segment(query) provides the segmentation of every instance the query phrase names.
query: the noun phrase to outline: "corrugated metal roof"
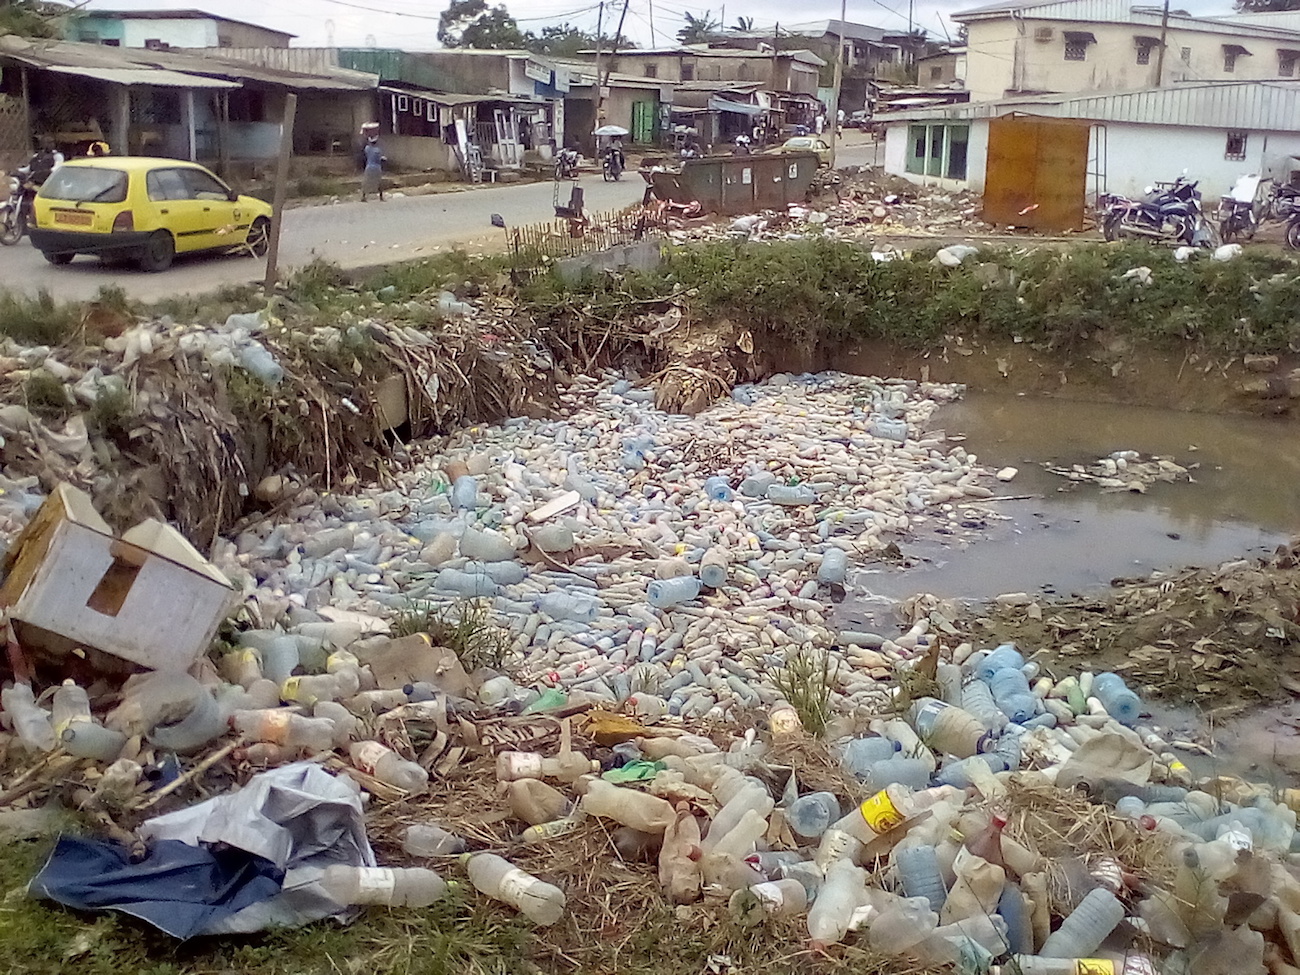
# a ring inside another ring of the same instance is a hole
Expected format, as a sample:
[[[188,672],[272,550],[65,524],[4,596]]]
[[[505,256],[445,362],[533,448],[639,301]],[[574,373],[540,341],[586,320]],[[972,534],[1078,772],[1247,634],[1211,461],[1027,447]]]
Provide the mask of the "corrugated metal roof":
[[[1300,81],[1296,82],[1212,82],[1107,94],[1031,96],[949,106],[941,109],[899,113],[880,117],[885,123],[939,119],[964,120],[1023,114],[1113,122],[1258,131],[1300,132]]]
[[[200,20],[207,19],[249,27],[291,38],[298,37],[295,34],[251,22],[194,9],[162,10],[122,10],[97,8],[82,11],[80,16],[97,19],[118,19],[151,20],[169,19]]]
[[[122,85],[188,88],[232,89],[241,87],[238,83],[154,68],[117,68],[85,67],[62,65],[50,65],[45,69],[57,73],[90,78]]]
[[[1061,20],[1097,23],[1119,23],[1158,26],[1162,19],[1162,8],[1154,6],[1132,4],[1126,0],[1013,0],[963,10],[951,15],[951,19],[958,22],[991,19],[1014,12],[1032,20]],[[1226,18],[1196,16],[1174,10],[1169,13],[1169,26],[1237,36],[1283,37],[1300,33],[1281,24],[1257,23],[1242,20],[1230,21]]]

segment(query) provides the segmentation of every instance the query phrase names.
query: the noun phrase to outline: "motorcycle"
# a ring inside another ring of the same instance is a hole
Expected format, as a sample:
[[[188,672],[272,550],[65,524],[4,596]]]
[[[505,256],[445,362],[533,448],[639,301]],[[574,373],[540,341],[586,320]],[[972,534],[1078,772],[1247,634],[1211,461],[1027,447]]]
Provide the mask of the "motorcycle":
[[[31,166],[24,166],[14,171],[8,178],[7,196],[0,204],[0,245],[11,246],[19,242],[33,221],[33,201],[37,188],[31,181]]]
[[[1188,181],[1180,175],[1173,183],[1156,183],[1163,189],[1148,188],[1146,200],[1135,200],[1119,196],[1109,196],[1103,221],[1103,230],[1106,241],[1115,241],[1129,236],[1156,241],[1167,241],[1203,247],[1214,247],[1219,245],[1217,228],[1205,217],[1197,181]]]
[[[558,152],[555,159],[555,180],[574,180],[578,178],[579,172],[580,155],[576,149],[565,147]]]
[[[605,181],[620,181],[625,167],[623,153],[615,149],[611,148],[604,151],[602,163],[602,174]]]

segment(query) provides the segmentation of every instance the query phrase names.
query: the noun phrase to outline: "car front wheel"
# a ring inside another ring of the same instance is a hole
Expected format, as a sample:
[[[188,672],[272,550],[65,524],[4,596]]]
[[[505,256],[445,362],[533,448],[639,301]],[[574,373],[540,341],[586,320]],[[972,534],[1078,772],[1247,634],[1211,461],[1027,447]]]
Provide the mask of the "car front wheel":
[[[269,249],[269,243],[271,223],[267,217],[258,217],[253,222],[250,228],[246,242],[248,254],[259,259],[265,257]]]
[[[175,246],[173,238],[169,232],[161,230],[152,234],[146,241],[137,262],[141,270],[153,273],[167,270],[173,262],[175,255]]]

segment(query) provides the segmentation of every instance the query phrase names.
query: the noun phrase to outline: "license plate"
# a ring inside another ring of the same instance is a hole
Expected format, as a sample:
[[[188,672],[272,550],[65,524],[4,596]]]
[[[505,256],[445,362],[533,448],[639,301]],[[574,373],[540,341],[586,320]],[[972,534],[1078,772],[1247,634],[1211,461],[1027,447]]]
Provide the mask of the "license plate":
[[[88,212],[59,210],[54,211],[54,223],[75,226],[93,226],[93,214]]]

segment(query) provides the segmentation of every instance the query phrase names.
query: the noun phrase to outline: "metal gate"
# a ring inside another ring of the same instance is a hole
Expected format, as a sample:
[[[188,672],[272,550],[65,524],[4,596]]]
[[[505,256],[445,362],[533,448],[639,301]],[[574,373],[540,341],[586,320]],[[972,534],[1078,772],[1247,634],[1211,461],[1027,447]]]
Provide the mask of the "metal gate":
[[[1080,120],[1009,116],[990,120],[983,218],[988,223],[1026,227],[1048,231],[1082,229],[1088,164],[1090,124]]]
[[[632,122],[631,141],[637,144],[650,145],[655,142],[655,131],[658,114],[656,102],[651,101],[637,101],[632,103]]]

